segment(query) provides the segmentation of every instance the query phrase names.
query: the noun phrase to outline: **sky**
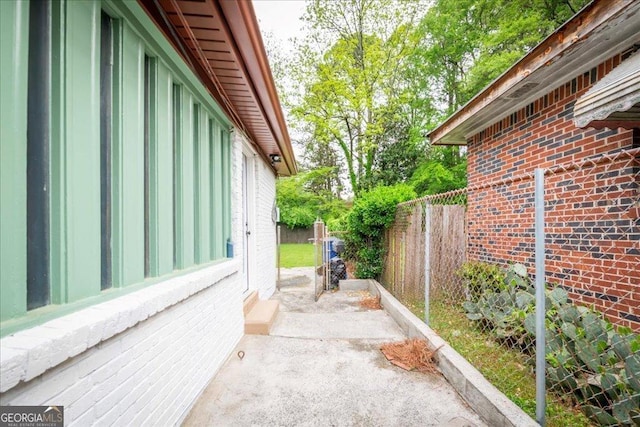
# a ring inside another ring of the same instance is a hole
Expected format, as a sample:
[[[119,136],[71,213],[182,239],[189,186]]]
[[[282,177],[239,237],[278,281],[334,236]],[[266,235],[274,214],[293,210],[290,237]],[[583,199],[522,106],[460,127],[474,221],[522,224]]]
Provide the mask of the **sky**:
[[[260,29],[263,33],[270,32],[275,37],[282,42],[281,46],[290,46],[288,40],[293,37],[300,35],[303,24],[299,18],[304,14],[305,0],[253,0],[253,4],[256,16],[258,20]]]
[[[285,52],[283,52],[284,56],[292,57],[293,45],[290,41],[291,38],[301,35],[303,23],[300,19],[304,12],[305,6],[305,0],[253,0],[253,6],[264,40],[266,33],[269,33],[275,38],[277,43]],[[303,148],[297,144],[293,144],[294,154],[298,161],[302,160]],[[288,131],[293,142],[300,137],[292,127],[288,124]],[[286,117],[288,113],[284,110]]]

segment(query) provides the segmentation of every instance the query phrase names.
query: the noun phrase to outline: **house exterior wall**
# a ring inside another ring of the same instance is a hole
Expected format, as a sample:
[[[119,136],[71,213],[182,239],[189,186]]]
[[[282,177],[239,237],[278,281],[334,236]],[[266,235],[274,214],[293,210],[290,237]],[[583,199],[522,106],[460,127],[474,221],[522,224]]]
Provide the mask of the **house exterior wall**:
[[[27,265],[24,251],[16,253],[25,243],[24,208],[18,203],[26,194],[25,183],[14,179],[26,167],[26,124],[23,110],[14,128],[2,121],[2,138],[2,282],[0,358],[0,405],[64,405],[66,425],[170,425],[179,423],[243,335],[242,251],[237,247],[242,235],[241,158],[242,142],[203,86],[136,2],[52,1],[73,31],[64,26],[67,58],[83,56],[72,50],[77,38],[97,49],[101,5],[118,21],[120,50],[115,60],[124,83],[117,91],[119,109],[114,139],[113,224],[114,283],[110,289],[100,290],[99,142],[97,129],[98,105],[85,105],[83,79],[74,80],[60,99],[59,116],[82,110],[94,119],[79,122],[72,115],[63,123],[52,117],[52,126],[64,129],[52,155],[54,183],[51,197],[54,221],[52,245],[66,245],[62,250],[52,249],[53,261],[65,266],[64,276],[52,276],[52,304],[27,311],[24,284]],[[156,141],[151,156],[153,181],[149,215],[151,264],[149,276],[144,274],[144,211],[143,195],[144,163],[142,109],[145,55],[155,58],[154,121],[149,125]],[[28,43],[5,44],[4,34],[28,27],[28,2],[1,2],[2,59],[28,53]],[[256,263],[262,270],[259,282],[263,298],[275,287],[273,230],[256,230],[261,250],[273,248],[272,252],[255,251]],[[269,196],[275,193],[275,178],[263,161],[257,161],[257,206],[261,216]],[[5,73],[6,61],[0,60],[4,74],[19,82],[14,108],[25,107],[26,90],[18,72]],[[68,62],[66,71],[80,75],[86,62],[80,60]],[[5,247],[5,230],[12,230],[13,251]],[[234,243],[234,258],[227,257],[227,241]],[[98,54],[85,58],[96,70]],[[87,125],[96,133],[80,134]],[[12,182],[16,191],[3,191]],[[83,205],[90,202],[92,208],[82,212]],[[9,107],[2,99],[2,114]],[[96,197],[82,198],[89,190]],[[22,25],[4,25],[15,20]],[[4,178],[10,171],[13,181]]]
[[[250,181],[249,186],[253,197],[249,201],[250,220],[249,255],[249,291],[258,291],[260,299],[267,299],[275,292],[277,243],[276,234],[276,224],[272,219],[272,210],[275,202],[276,182],[276,176],[268,164],[252,150],[244,137],[238,132],[234,132],[234,176],[236,180],[234,188],[242,189],[242,159],[243,153],[249,153],[251,173],[248,174]],[[243,234],[242,222],[242,211],[238,220],[239,225],[233,240],[237,251],[243,253],[243,246],[246,241]],[[234,203],[242,205],[242,191],[233,192]]]
[[[2,389],[0,405],[52,405],[65,406],[65,426],[102,425],[174,425],[184,418],[199,395],[229,355],[243,334],[242,303],[238,261],[230,261],[170,280],[118,299],[91,307],[2,339]]]
[[[618,324],[640,329],[640,247],[640,220],[630,210],[640,191],[638,159],[628,157],[604,162],[595,166],[584,161],[640,147],[640,130],[575,128],[572,120],[574,102],[629,54],[622,53],[614,56],[589,72],[579,75],[518,111],[468,139],[468,174],[469,188],[467,221],[468,235],[468,259],[503,264],[515,262],[524,263],[534,273],[534,183],[531,177],[534,169],[582,163],[581,167],[566,171],[559,170],[546,176],[546,252],[547,282],[567,288],[572,299],[586,305],[593,305]],[[493,186],[485,186],[491,182],[500,183]]]
[[[272,212],[275,204],[276,190],[276,176],[268,165],[261,160],[256,166],[257,189],[256,200],[257,205],[256,214],[256,254],[261,254],[256,259],[255,277],[257,288],[259,291],[261,299],[267,299],[275,292],[276,278],[276,266],[277,248],[276,223],[273,218]]]

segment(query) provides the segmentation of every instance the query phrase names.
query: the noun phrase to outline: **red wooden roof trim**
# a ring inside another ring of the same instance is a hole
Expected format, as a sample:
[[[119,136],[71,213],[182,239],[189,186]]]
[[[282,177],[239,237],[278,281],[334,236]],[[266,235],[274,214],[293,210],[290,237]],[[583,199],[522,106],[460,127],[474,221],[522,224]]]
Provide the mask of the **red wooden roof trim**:
[[[274,81],[253,7],[251,1],[230,1],[222,0],[219,4],[228,24],[254,86],[275,137],[281,152],[283,160],[293,175],[297,170],[289,135]]]

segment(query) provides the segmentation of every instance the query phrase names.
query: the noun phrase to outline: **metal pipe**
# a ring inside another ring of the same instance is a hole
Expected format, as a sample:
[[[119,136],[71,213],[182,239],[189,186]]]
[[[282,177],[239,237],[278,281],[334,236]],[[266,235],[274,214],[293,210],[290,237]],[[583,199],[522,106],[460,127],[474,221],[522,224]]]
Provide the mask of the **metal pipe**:
[[[546,394],[545,385],[545,274],[545,239],[544,206],[544,169],[538,168],[535,171],[535,260],[536,272],[535,285],[536,307],[536,417],[537,421],[541,426],[545,425]]]
[[[431,210],[430,203],[425,201],[424,207],[425,211],[424,213],[425,217],[425,309],[424,307],[425,324],[429,325],[430,280],[431,269],[430,266],[430,253],[431,231]]]

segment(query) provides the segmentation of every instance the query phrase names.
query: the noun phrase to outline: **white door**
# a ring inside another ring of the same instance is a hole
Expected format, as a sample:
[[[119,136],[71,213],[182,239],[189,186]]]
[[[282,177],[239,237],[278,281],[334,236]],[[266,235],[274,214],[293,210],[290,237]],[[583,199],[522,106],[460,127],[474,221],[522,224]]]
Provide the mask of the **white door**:
[[[252,161],[247,155],[243,153],[242,172],[242,209],[243,239],[242,245],[243,247],[243,284],[245,293],[250,290],[250,264],[252,238],[251,234],[252,230],[251,224],[252,224],[251,212],[252,202],[251,203],[252,191],[251,185],[252,181],[252,169],[251,167]]]

